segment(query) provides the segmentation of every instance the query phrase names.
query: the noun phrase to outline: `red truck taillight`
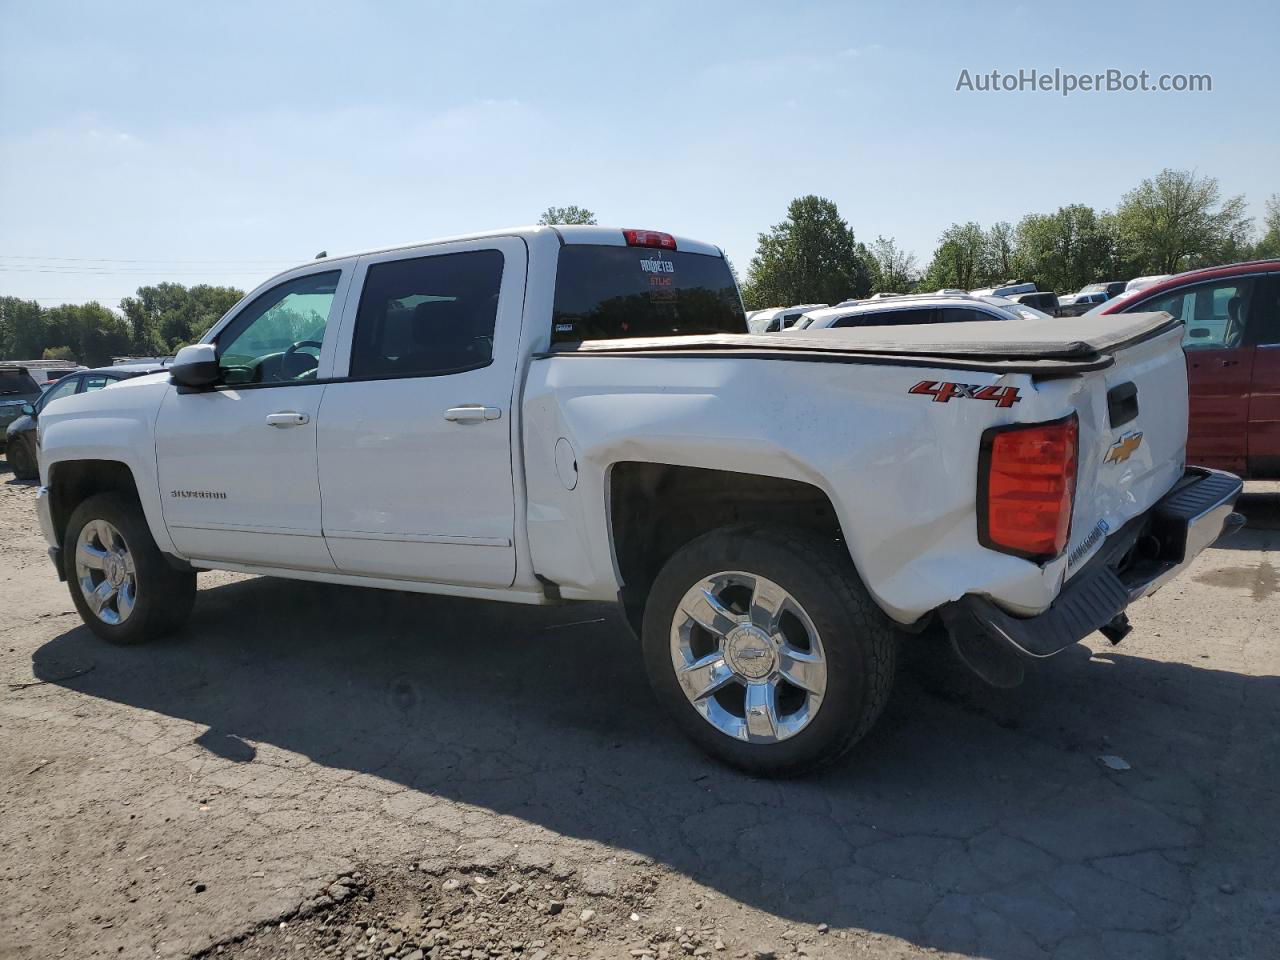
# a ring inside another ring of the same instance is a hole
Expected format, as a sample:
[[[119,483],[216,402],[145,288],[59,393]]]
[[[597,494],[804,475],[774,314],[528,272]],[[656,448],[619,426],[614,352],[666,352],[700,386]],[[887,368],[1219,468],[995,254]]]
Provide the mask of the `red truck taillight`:
[[[1034,560],[1049,560],[1061,554],[1068,542],[1078,466],[1078,419],[1074,414],[1065,419],[1044,424],[1003,426],[990,429],[983,434],[978,476],[978,533],[980,543],[988,548]]]

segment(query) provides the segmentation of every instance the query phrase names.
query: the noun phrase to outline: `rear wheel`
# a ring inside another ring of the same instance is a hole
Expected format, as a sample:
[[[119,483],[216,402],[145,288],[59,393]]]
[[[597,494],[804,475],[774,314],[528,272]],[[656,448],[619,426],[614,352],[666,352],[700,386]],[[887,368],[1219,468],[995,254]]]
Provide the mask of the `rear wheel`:
[[[38,476],[38,466],[26,439],[22,433],[10,439],[7,450],[7,458],[11,469],[16,479],[26,481],[35,480]]]
[[[836,760],[869,730],[886,704],[893,678],[898,631],[868,595],[843,548],[803,531],[757,526],[718,529],[695,540],[675,553],[656,578],[646,606],[642,631],[646,665],[654,691],[686,735],[716,757],[751,773],[768,776],[795,775]]]
[[[72,599],[85,624],[99,637],[116,644],[132,644],[148,641],[177,629],[187,620],[195,598],[195,573],[174,569],[165,559],[154,542],[139,505],[113,492],[89,497],[74,510],[63,541],[62,560]]]

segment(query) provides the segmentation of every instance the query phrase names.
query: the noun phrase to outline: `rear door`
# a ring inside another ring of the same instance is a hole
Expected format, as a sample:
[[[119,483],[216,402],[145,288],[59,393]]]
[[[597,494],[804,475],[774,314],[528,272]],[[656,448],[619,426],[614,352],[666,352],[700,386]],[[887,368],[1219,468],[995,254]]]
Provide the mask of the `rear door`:
[[[1250,308],[1255,286],[1253,277],[1228,277],[1174,290],[1126,308],[1126,312],[1166,311],[1183,322],[1183,342],[1188,370],[1190,413],[1187,447],[1187,462],[1242,473],[1246,468],[1250,398],[1255,350],[1249,341]]]
[[[317,450],[325,539],[338,569],[358,575],[486,587],[506,587],[515,580],[515,509],[512,470],[511,408],[518,358],[527,258],[525,243],[516,237],[487,239],[360,258],[344,320],[335,381],[328,386],[320,411]]]
[[[1258,280],[1250,323],[1254,354],[1248,422],[1248,468],[1250,475],[1261,477],[1280,477],[1280,275],[1272,274]]]

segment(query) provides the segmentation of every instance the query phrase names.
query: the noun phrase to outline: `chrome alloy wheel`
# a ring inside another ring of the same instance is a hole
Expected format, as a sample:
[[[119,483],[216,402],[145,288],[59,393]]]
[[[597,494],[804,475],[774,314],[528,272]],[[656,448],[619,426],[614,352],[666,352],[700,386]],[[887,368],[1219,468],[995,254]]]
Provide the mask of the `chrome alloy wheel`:
[[[689,589],[678,605],[670,630],[671,658],[680,687],[699,714],[719,731],[738,740],[761,744],[779,742],[797,734],[811,722],[821,707],[827,684],[827,665],[820,637],[814,623],[793,596],[773,581],[744,572],[721,572],[708,577]]]
[[[76,576],[85,601],[97,617],[107,624],[118,625],[127,620],[134,610],[137,590],[135,565],[127,544],[118,530],[105,520],[90,520],[81,530],[76,543],[75,564]]]

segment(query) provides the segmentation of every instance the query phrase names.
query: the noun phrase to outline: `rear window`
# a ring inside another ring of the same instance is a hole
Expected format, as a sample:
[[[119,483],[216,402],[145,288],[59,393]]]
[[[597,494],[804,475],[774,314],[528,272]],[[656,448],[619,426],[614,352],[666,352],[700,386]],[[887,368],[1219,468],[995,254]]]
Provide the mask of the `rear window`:
[[[0,370],[0,395],[29,394],[40,394],[40,388],[34,379],[24,371],[13,369]]]
[[[732,273],[723,257],[650,248],[570,244],[560,249],[553,314],[552,344],[587,340],[696,334],[743,333],[747,328],[746,318]]]

